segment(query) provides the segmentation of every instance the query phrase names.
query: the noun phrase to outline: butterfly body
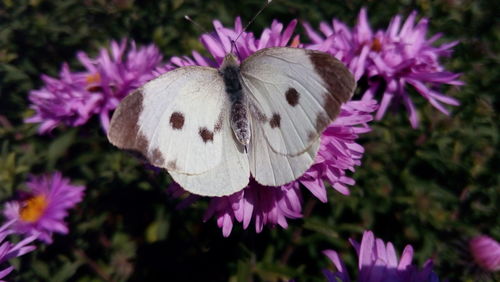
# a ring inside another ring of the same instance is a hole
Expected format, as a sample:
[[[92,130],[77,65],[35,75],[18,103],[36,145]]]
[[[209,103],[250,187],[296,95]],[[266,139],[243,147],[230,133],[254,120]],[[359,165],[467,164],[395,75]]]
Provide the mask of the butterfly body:
[[[123,99],[112,118],[108,135],[110,142],[120,148],[139,152],[154,166],[165,168],[176,182],[191,193],[208,196],[222,196],[235,193],[247,186],[251,176],[259,183],[266,186],[280,186],[299,178],[313,163],[320,146],[320,134],[339,115],[341,104],[351,99],[355,86],[354,78],[347,68],[335,58],[323,52],[287,47],[261,49],[240,63],[233,54],[227,55],[219,69],[199,66],[182,67],[168,72],[150,81]]]
[[[249,144],[251,135],[248,113],[248,99],[246,99],[241,83],[239,65],[234,54],[230,53],[225,58],[219,71],[220,74],[223,78],[225,89],[230,105],[230,121],[231,127],[238,141],[246,147]]]

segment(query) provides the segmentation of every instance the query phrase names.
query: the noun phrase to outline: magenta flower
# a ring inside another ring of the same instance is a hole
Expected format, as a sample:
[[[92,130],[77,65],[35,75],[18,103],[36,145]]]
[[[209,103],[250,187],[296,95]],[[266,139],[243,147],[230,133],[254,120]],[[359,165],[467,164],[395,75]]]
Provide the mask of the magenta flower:
[[[477,236],[473,238],[469,241],[469,249],[477,265],[479,265],[483,269],[490,272],[495,272],[500,270],[500,243],[493,239],[487,236],[481,235],[483,236]]]
[[[205,34],[200,37],[202,43],[215,60],[205,57],[195,51],[192,52],[192,58],[188,56],[176,57],[172,57],[167,64],[158,69],[158,73],[162,73],[179,67],[192,65],[209,66],[218,68],[222,62],[226,54],[232,52],[236,54],[241,61],[257,51],[264,48],[283,46],[298,46],[298,36],[295,36],[291,43],[290,43],[297,21],[293,20],[283,31],[283,24],[275,20],[272,23],[270,28],[265,28],[258,40],[251,32],[242,32],[243,29],[241,20],[238,16],[235,21],[234,28],[225,28],[220,21],[215,20],[213,23],[215,30],[212,34]],[[231,42],[234,41],[239,34],[241,34],[237,42],[233,45],[237,47],[232,47]]]
[[[361,165],[361,159],[364,152],[364,148],[356,142],[359,134],[367,133],[371,130],[367,125],[373,118],[371,113],[377,109],[377,105],[375,101],[369,99],[360,101],[350,101],[341,106],[341,112],[337,118],[323,133],[321,137],[321,144],[320,149],[313,165],[298,181],[302,184],[315,196],[323,202],[327,202],[326,190],[323,181],[327,181],[335,190],[345,195],[349,195],[349,188],[345,185],[354,185],[355,181],[346,175],[347,170],[354,172],[356,166]]]
[[[279,187],[269,187],[263,186],[252,180],[249,185],[243,190],[229,196],[212,198],[209,206],[205,214],[205,221],[214,215],[217,220],[217,224],[222,230],[224,237],[230,236],[234,220],[242,223],[245,230],[253,219],[255,222],[255,229],[258,234],[263,230],[264,225],[276,226],[277,224],[284,228],[287,228],[287,218],[300,218],[302,208],[299,184],[295,182]]]
[[[446,71],[439,61],[441,57],[449,56],[458,41],[443,44],[439,46],[432,46],[443,34],[437,34],[427,39],[428,19],[424,18],[415,24],[416,12],[412,13],[401,26],[401,15],[394,16],[387,29],[373,32],[368,22],[366,9],[362,9],[359,14],[357,24],[352,30],[343,23],[334,19],[331,26],[326,23],[320,23],[321,36],[308,24],[304,24],[307,33],[313,43],[307,47],[322,50],[330,53],[345,63],[351,69],[357,80],[365,76],[369,85],[363,95],[363,99],[372,99],[377,92],[383,93],[379,108],[376,114],[376,120],[382,119],[390,105],[404,104],[408,112],[411,125],[415,128],[419,125],[419,118],[413,102],[407,90],[409,86],[430,102],[433,106],[444,114],[449,115],[449,111],[445,108],[443,104],[456,106],[460,104],[456,99],[446,96],[439,92],[439,86],[443,84],[458,85],[464,84],[457,78],[461,75]]]
[[[61,173],[57,172],[51,175],[46,175],[38,177],[33,177],[27,183],[28,191],[17,200],[6,202],[4,210],[4,216],[9,220],[16,220],[10,228],[15,233],[32,235],[37,234],[39,239],[49,244],[52,242],[52,232],[67,234],[68,229],[64,220],[68,213],[68,209],[72,208],[83,199],[84,186],[77,186],[70,184],[70,180],[62,177]]]
[[[109,50],[102,48],[98,57],[91,59],[83,52],[78,52],[77,56],[81,64],[85,67],[85,71],[77,72],[71,72],[67,64],[63,64],[59,79],[44,75],[41,76],[45,84],[40,90],[32,90],[29,95],[31,107],[35,111],[35,115],[27,119],[27,123],[41,123],[38,132],[44,135],[61,124],[74,127],[84,124],[94,115],[99,115],[102,127],[106,132],[110,122],[109,112],[115,109],[121,99],[136,88],[155,77],[154,69],[159,66],[162,57],[157,48],[153,45],[137,48],[134,41],[122,40],[120,44],[112,40]]]
[[[63,64],[59,79],[43,75],[42,76],[45,86],[38,90],[32,90],[29,96],[31,107],[37,113],[33,116],[25,120],[29,123],[40,123],[39,132],[41,134],[47,133],[62,123],[72,127],[79,126],[87,122],[90,117],[97,112],[98,106],[101,102],[102,97],[98,94],[94,94],[86,90],[87,82],[86,76],[90,75],[83,72],[79,73],[71,73],[67,64]]]
[[[0,265],[2,265],[8,260],[12,258],[21,256],[35,249],[35,246],[27,245],[37,238],[38,234],[34,234],[30,236],[25,238],[19,242],[15,244],[13,244],[5,240],[7,236],[13,233],[13,232],[10,228],[14,221],[15,220],[11,220],[6,223],[0,227]],[[10,273],[14,268],[13,266],[9,266],[3,269],[0,269],[0,279],[2,279]],[[0,280],[0,282],[4,282],[4,280]]]
[[[327,202],[327,192],[323,181],[327,181],[334,189],[345,195],[349,194],[348,185],[354,185],[354,180],[347,176],[346,170],[354,171],[355,166],[359,166],[364,150],[362,146],[356,143],[359,134],[365,133],[370,130],[366,123],[372,120],[372,113],[378,107],[373,99],[366,99],[362,101],[351,101],[343,105],[339,117],[326,129],[321,138],[321,146],[314,165],[298,180],[280,187],[265,187],[252,180],[248,186],[241,191],[229,196],[211,198],[209,206],[204,217],[204,221],[214,216],[225,237],[229,236],[236,221],[243,224],[245,230],[254,220],[256,233],[261,232],[265,225],[287,227],[287,219],[293,219],[302,217],[302,200],[300,184],[304,185],[316,197],[323,202]],[[204,57],[193,51],[193,58],[187,57],[174,57],[170,59],[169,63],[157,71],[164,72],[181,66],[198,65],[218,67],[227,53],[234,51],[241,61],[259,49],[278,46],[299,46],[298,36],[290,43],[296,23],[295,19],[286,27],[278,21],[273,21],[271,27],[264,30],[259,38],[255,38],[254,33],[243,32],[235,44],[237,48],[231,49],[231,43],[242,30],[241,20],[237,17],[234,28],[225,28],[219,21],[214,21],[215,32],[201,37],[202,42],[216,61]],[[176,184],[169,187],[169,192],[174,196],[179,197],[186,192]],[[180,204],[185,206],[200,197],[190,196]]]
[[[428,259],[422,270],[411,264],[413,257],[413,248],[408,244],[403,251],[400,259],[398,260],[396,252],[391,242],[385,243],[380,239],[375,237],[371,231],[365,231],[360,244],[353,240],[350,240],[358,255],[358,277],[357,281],[364,282],[364,281],[375,282],[379,281],[390,282],[432,281],[432,282],[440,280],[432,270],[432,261]],[[328,281],[350,281],[346,268],[338,253],[332,250],[325,250],[323,253],[331,260],[337,270],[335,273],[328,270],[323,271]]]

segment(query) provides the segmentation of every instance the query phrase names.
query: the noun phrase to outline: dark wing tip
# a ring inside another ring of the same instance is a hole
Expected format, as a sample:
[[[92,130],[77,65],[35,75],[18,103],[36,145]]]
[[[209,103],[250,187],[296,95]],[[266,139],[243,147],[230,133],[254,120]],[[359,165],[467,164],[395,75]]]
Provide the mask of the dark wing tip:
[[[308,50],[307,53],[315,69],[322,79],[327,87],[329,93],[341,103],[349,101],[353,94],[356,87],[356,82],[353,75],[345,65],[337,59],[329,54],[323,52],[312,50]]]
[[[114,145],[122,149],[133,150],[141,152],[145,152],[147,149],[148,140],[139,132],[139,117],[142,111],[142,107],[143,97],[141,89],[137,89],[122,100],[112,116],[109,129],[107,136],[109,141]]]
[[[149,153],[149,140],[139,131],[139,119],[143,106],[143,93],[141,87],[124,98],[120,103],[113,115],[110,123],[110,127],[107,135],[109,142],[121,149],[123,149],[142,160],[146,161],[155,166],[160,167],[164,167],[165,159],[162,153],[157,148]]]

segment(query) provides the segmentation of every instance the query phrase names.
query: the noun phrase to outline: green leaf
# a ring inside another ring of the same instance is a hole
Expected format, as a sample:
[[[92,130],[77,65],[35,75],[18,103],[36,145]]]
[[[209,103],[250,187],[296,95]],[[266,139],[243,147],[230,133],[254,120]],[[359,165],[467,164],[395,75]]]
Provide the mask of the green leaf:
[[[48,170],[53,170],[58,160],[66,154],[69,147],[74,143],[77,131],[74,129],[70,129],[62,135],[55,139],[49,146],[47,152],[47,160],[48,158],[47,167]]]

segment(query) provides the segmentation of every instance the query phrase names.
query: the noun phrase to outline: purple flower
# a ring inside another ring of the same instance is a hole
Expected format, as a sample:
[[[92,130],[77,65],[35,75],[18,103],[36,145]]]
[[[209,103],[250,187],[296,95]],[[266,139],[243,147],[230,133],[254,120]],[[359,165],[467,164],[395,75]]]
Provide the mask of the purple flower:
[[[35,111],[35,115],[27,119],[26,122],[33,123],[41,123],[39,133],[44,134],[49,132],[60,124],[75,127],[84,124],[94,115],[99,115],[102,127],[107,132],[110,119],[109,114],[127,94],[149,80],[155,77],[154,69],[159,66],[162,57],[157,48],[153,45],[137,48],[134,41],[121,40],[121,44],[112,40],[109,51],[104,48],[100,50],[99,56],[93,59],[88,57],[84,52],[78,52],[77,56],[81,64],[85,67],[85,71],[79,72],[71,72],[67,64],[63,64],[59,79],[41,75],[45,84],[40,90],[32,90],[29,95],[31,107]]]
[[[235,221],[243,224],[245,230],[254,220],[256,232],[262,232],[264,225],[287,227],[287,219],[302,218],[302,200],[300,185],[301,183],[314,195],[323,202],[327,202],[327,193],[323,181],[325,180],[335,189],[345,195],[350,194],[347,185],[354,185],[354,180],[346,175],[346,170],[354,171],[355,166],[359,165],[364,150],[362,146],[356,143],[359,134],[365,133],[370,130],[366,123],[372,120],[372,113],[378,107],[373,99],[366,99],[362,101],[351,101],[343,105],[339,116],[324,132],[321,138],[321,146],[314,165],[298,180],[280,187],[265,187],[251,180],[249,185],[241,191],[229,196],[211,198],[209,207],[204,216],[205,221],[214,216],[218,225],[222,230],[224,236],[229,236]],[[258,50],[269,47],[299,45],[298,36],[290,43],[296,23],[295,19],[286,27],[278,21],[273,21],[271,27],[264,30],[259,38],[248,32],[241,33],[242,29],[241,21],[237,17],[234,28],[223,27],[219,21],[214,21],[215,32],[210,35],[204,35],[200,38],[206,48],[213,56],[215,60],[208,59],[193,51],[193,58],[187,57],[172,57],[168,64],[157,72],[164,72],[181,66],[196,65],[218,67],[227,53],[234,51],[241,61]],[[176,183],[168,189],[172,195],[179,197],[185,193]],[[180,204],[185,206],[200,197],[190,196]],[[240,32],[241,35],[232,50],[231,41],[235,40]]]
[[[483,269],[490,272],[495,272],[500,270],[500,243],[493,239],[487,236],[481,235],[483,236],[477,236],[473,238],[469,241],[469,249],[477,265],[479,265]]]
[[[456,99],[446,96],[439,92],[440,84],[463,85],[457,78],[461,75],[446,71],[439,61],[441,57],[450,55],[458,41],[443,44],[439,46],[432,46],[443,34],[437,34],[427,39],[428,19],[424,18],[415,24],[416,12],[412,13],[401,26],[401,15],[394,16],[387,29],[373,32],[368,22],[366,9],[362,9],[359,14],[357,24],[352,30],[342,22],[334,19],[331,26],[326,23],[321,23],[319,28],[324,35],[319,34],[308,24],[304,25],[306,32],[312,41],[308,48],[322,50],[330,53],[345,63],[351,69],[357,80],[364,76],[368,82],[368,87],[363,95],[363,99],[372,99],[377,92],[383,93],[379,108],[376,114],[376,119],[380,120],[385,114],[391,104],[404,104],[408,112],[411,125],[415,128],[419,125],[418,115],[410,95],[406,90],[410,86],[426,99],[436,108],[448,116],[449,112],[442,104],[457,106],[459,103]]]
[[[290,42],[295,28],[297,24],[296,20],[291,21],[285,29],[283,24],[275,20],[272,23],[270,28],[266,28],[258,39],[250,32],[242,32],[242,26],[241,19],[237,17],[233,28],[224,27],[220,21],[215,20],[213,24],[216,32],[202,35],[200,39],[202,43],[215,60],[205,57],[195,51],[192,52],[192,58],[188,56],[176,57],[172,57],[166,65],[159,68],[157,73],[163,73],[178,67],[194,65],[207,66],[218,68],[227,54],[231,52],[237,55],[240,62],[258,50],[269,47],[288,46],[298,47],[298,35]],[[237,41],[234,43],[235,47],[231,44],[239,34],[241,34]]]
[[[215,216],[217,220],[217,224],[222,230],[224,237],[230,236],[234,220],[242,223],[245,230],[249,225],[253,218],[255,222],[255,229],[258,234],[263,230],[264,225],[276,226],[277,224],[284,228],[287,228],[287,218],[300,218],[302,208],[299,184],[295,182],[279,187],[269,187],[263,186],[252,180],[245,189],[229,196],[212,198],[204,218],[206,222],[210,217]]]
[[[35,234],[25,238],[17,243],[13,244],[5,240],[7,236],[13,233],[13,232],[10,228],[14,221],[15,220],[11,220],[0,227],[0,265],[2,265],[8,260],[12,258],[21,256],[35,249],[35,246],[27,245],[37,238],[38,234]],[[3,269],[0,269],[0,279],[1,279],[8,275],[14,268],[13,266],[9,266]],[[5,280],[0,280],[2,282]]]
[[[380,281],[388,282],[429,281],[439,281],[438,277],[432,270],[432,262],[430,259],[425,262],[423,269],[420,270],[415,266],[411,264],[413,257],[413,249],[410,244],[406,246],[399,260],[395,250],[391,242],[385,243],[380,239],[375,237],[371,231],[365,231],[360,244],[353,240],[349,240],[356,250],[358,257],[358,281],[362,282],[365,281],[375,282]],[[328,281],[350,281],[346,268],[338,253],[332,250],[325,250],[323,253],[331,260],[337,270],[335,273],[328,270],[323,271]]]
[[[367,124],[373,118],[371,113],[377,109],[376,101],[369,99],[360,101],[350,101],[341,106],[341,112],[337,118],[323,133],[321,137],[321,144],[320,149],[314,163],[311,167],[298,181],[302,184],[315,196],[323,202],[327,202],[326,190],[323,181],[327,181],[335,190],[345,195],[349,195],[349,191],[347,185],[354,185],[355,181],[346,175],[347,170],[354,172],[356,166],[361,165],[361,159],[364,152],[364,148],[356,142],[359,134],[367,133],[371,130]]]
[[[69,233],[64,219],[68,214],[67,210],[73,207],[82,200],[85,187],[72,185],[69,179],[62,177],[61,173],[57,172],[51,175],[46,175],[38,177],[33,177],[27,183],[28,191],[17,200],[6,202],[4,210],[4,216],[9,220],[16,220],[10,228],[13,232],[21,234],[38,234],[39,239],[49,244],[52,242],[52,233],[55,232],[65,234]]]
[[[42,79],[45,83],[44,87],[38,90],[32,90],[29,96],[31,107],[37,113],[33,116],[25,120],[29,123],[41,123],[38,130],[41,135],[49,132],[57,126],[62,123],[72,127],[79,126],[87,122],[90,117],[98,111],[98,105],[101,103],[102,97],[86,89],[88,82],[86,81],[94,77],[87,73],[82,72],[76,73],[71,73],[67,64],[63,64],[59,79],[53,78],[42,74]]]

